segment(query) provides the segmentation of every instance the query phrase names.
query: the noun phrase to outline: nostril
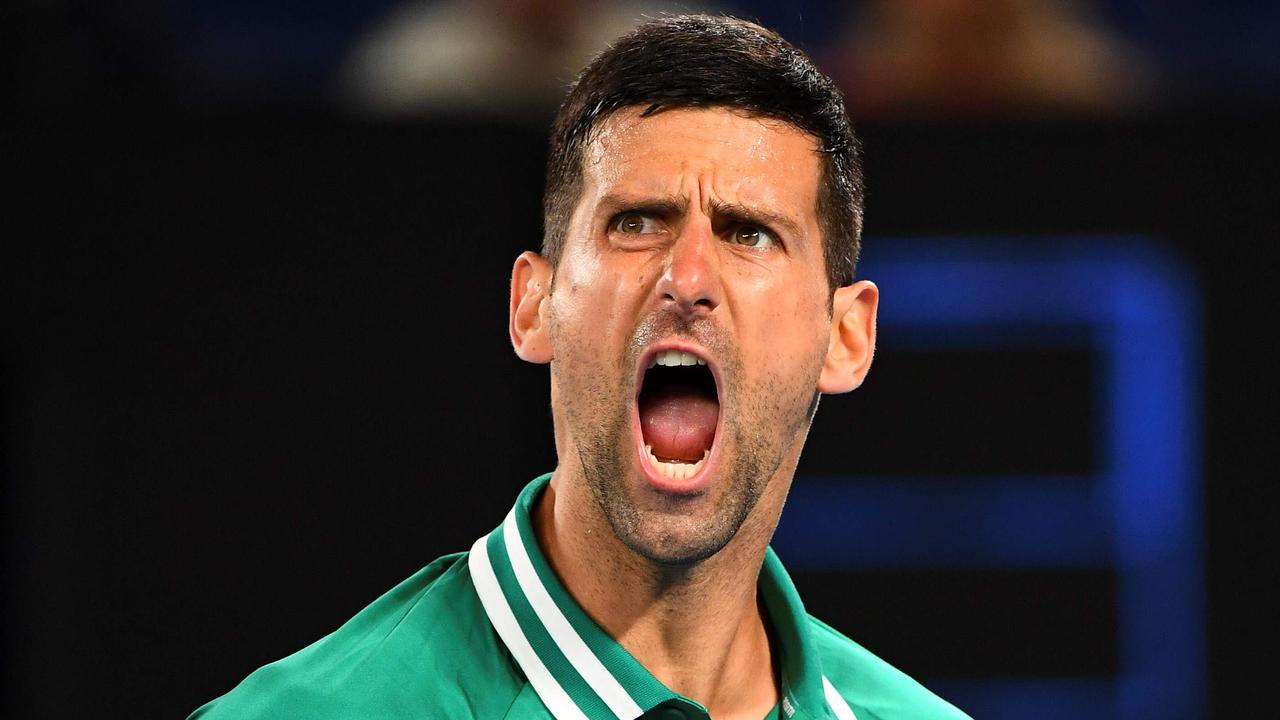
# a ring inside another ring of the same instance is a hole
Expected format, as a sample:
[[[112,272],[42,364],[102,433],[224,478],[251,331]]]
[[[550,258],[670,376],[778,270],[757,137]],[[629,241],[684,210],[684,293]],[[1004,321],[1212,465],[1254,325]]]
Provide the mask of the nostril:
[[[677,305],[684,312],[709,312],[715,309],[718,304],[709,294],[683,295],[678,293],[664,292],[662,297],[664,301]]]

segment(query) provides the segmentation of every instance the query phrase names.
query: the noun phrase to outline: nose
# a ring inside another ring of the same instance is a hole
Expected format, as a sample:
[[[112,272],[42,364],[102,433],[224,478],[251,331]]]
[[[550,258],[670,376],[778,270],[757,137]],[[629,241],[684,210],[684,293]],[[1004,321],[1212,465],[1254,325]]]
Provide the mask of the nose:
[[[718,241],[713,232],[708,218],[701,217],[686,225],[683,231],[670,247],[663,274],[655,289],[663,301],[674,304],[680,313],[687,318],[709,314],[717,308],[722,298],[718,259]]]

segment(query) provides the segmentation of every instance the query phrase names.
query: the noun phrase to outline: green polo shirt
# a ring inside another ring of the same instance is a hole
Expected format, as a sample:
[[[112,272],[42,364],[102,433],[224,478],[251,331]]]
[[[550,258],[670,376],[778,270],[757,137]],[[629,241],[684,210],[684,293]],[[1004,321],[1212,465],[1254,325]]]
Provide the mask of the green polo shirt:
[[[336,631],[299,652],[258,669],[227,694],[197,709],[188,720],[222,720],[434,718],[495,720],[508,718],[706,720],[705,707],[667,688],[585,614],[553,573],[535,538],[529,512],[550,479],[550,474],[537,478],[525,488],[503,523],[463,553],[441,557],[371,604]],[[766,552],[758,587],[781,651],[782,699],[768,717],[783,720],[876,720],[966,718],[964,714],[807,612],[772,548]]]

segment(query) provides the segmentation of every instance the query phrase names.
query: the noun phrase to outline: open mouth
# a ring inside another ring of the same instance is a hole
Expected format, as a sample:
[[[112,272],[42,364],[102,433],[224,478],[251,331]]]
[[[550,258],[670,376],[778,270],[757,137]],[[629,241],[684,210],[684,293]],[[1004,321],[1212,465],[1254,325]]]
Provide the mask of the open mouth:
[[[680,349],[667,349],[655,353],[641,379],[642,383],[637,402],[640,430],[650,468],[663,479],[683,485],[694,479],[706,465],[715,441],[720,408],[715,377],[703,358]]]

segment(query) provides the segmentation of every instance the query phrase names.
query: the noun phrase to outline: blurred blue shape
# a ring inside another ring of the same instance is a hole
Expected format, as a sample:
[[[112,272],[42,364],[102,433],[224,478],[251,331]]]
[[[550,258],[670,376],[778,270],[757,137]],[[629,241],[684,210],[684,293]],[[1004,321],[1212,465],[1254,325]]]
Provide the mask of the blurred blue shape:
[[[1050,679],[1007,679],[961,682],[932,682],[931,688],[966,711],[971,717],[983,720],[990,718],[1012,718],[1042,720],[1073,720],[1118,717],[1112,709],[1117,707],[1115,683],[1105,679],[1077,678],[1054,678]],[[1183,714],[1169,717],[1195,717]]]
[[[877,241],[863,274],[879,283],[884,299],[880,320],[882,341],[916,348],[1053,346],[1068,342],[1084,343],[1098,355],[1099,469],[1093,477],[873,478],[801,478],[796,483],[773,545],[795,567],[1114,567],[1119,586],[1120,671],[1110,684],[1071,679],[973,681],[957,688],[956,700],[984,718],[1059,717],[1045,708],[1077,709],[1061,717],[1190,718],[1206,714],[1198,401],[1199,333],[1198,291],[1189,270],[1157,244],[1135,238],[1069,237],[1015,241],[956,239]]]
[[[1059,477],[977,478],[804,478],[796,482],[773,546],[789,564],[810,569],[965,566],[1033,567],[1096,567],[1108,564],[1113,542],[1109,509],[1089,478]]]

